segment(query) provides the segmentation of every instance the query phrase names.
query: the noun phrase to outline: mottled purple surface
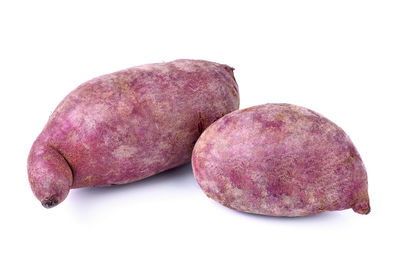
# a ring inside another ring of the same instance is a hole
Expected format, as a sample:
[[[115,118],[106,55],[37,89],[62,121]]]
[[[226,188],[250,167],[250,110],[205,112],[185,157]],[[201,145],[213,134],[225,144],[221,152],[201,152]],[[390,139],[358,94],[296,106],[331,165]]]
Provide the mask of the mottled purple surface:
[[[190,161],[193,146],[204,129],[217,119],[239,107],[239,98],[238,89],[231,67],[211,62],[196,60],[179,60],[171,62],[139,66],[99,77],[86,82],[70,93],[58,106],[50,118],[46,126],[33,145],[28,160],[28,173],[33,192],[45,207],[51,207],[63,201],[71,188],[123,184],[139,180]]]
[[[302,107],[286,104],[266,104],[232,112],[211,125],[201,136],[195,146],[192,158],[193,171],[202,190],[211,198],[230,208],[250,213],[278,216],[305,216],[325,211],[340,210],[351,208],[357,213],[368,214],[370,210],[367,186],[367,174],[359,154],[349,138],[342,129],[317,113]]]

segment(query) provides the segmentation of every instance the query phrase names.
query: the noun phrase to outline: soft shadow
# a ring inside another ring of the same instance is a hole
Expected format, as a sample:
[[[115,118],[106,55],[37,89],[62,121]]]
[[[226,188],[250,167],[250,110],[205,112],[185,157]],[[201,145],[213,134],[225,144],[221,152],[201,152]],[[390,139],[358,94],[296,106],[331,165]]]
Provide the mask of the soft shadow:
[[[295,222],[300,223],[310,223],[317,222],[319,223],[336,222],[339,220],[342,222],[346,220],[348,216],[348,212],[354,213],[350,209],[341,211],[327,211],[312,215],[295,217],[277,216],[273,216],[257,214],[244,212],[235,210],[222,205],[218,202],[214,200],[210,199],[210,200],[217,209],[223,210],[223,213],[230,214],[234,216],[247,218],[253,220],[265,222],[270,223],[268,222],[289,223]]]
[[[317,222],[331,220],[335,219],[335,220],[340,218],[340,219],[344,220],[346,218],[342,211],[327,211],[312,215],[295,217],[276,216],[272,216],[256,214],[246,213],[247,212],[234,211],[244,217],[252,218],[261,221],[276,221],[284,223],[294,222],[303,223]]]
[[[99,202],[109,202],[111,198],[106,198],[106,196],[118,196],[122,194],[138,194],[152,192],[159,190],[186,191],[190,194],[192,193],[197,194],[200,190],[194,178],[191,163],[188,163],[183,165],[163,172],[147,178],[134,182],[128,184],[102,187],[92,187],[76,189],[71,190],[67,200],[72,207],[79,210],[79,214],[86,215],[90,214],[94,205]],[[268,222],[290,223],[294,221],[298,223],[327,222],[340,220],[341,221],[345,220],[346,216],[342,211],[328,211],[313,215],[297,217],[289,217],[271,216],[247,213],[234,210],[223,206],[214,200],[210,199],[214,204],[217,209],[222,209],[227,214],[231,213],[239,217],[251,218],[257,221]],[[205,194],[203,198],[207,198]]]
[[[262,218],[277,219],[281,221],[311,221],[324,219],[329,218],[335,218],[340,217],[338,213],[339,212],[331,211],[326,211],[324,212],[312,215],[303,216],[295,217],[275,216],[271,216],[254,214],[239,212],[241,214],[245,215],[249,217]]]
[[[81,213],[92,211],[93,206],[108,204],[117,198],[125,199],[126,200],[132,198],[137,199],[138,195],[147,195],[152,191],[156,195],[163,191],[170,191],[175,192],[184,191],[193,192],[197,185],[192,172],[191,164],[189,163],[183,165],[135,182],[122,185],[80,188],[71,190],[65,202],[67,202],[74,210],[77,209]]]
[[[192,164],[188,163],[181,166],[170,169],[158,174],[149,177],[138,181],[126,184],[110,186],[92,187],[73,189],[72,191],[78,192],[82,195],[90,196],[91,195],[105,195],[116,194],[123,191],[135,190],[139,190],[152,187],[157,187],[161,184],[163,185],[170,184],[170,186],[183,187],[186,183],[185,178],[193,177],[193,181],[194,179],[191,165]]]

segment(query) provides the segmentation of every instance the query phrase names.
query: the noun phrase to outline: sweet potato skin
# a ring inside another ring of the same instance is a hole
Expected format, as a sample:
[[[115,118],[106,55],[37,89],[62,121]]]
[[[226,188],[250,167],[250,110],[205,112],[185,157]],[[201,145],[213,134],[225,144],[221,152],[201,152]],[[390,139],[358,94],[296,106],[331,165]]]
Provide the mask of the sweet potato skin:
[[[95,78],[81,85],[69,94],[56,108],[45,127],[32,146],[28,159],[28,174],[33,192],[45,207],[50,207],[64,200],[70,188],[117,185],[136,181],[190,161],[191,154],[194,144],[204,129],[217,119],[239,107],[238,87],[233,75],[233,69],[228,66],[200,60],[178,60],[171,62],[139,66]]]
[[[195,177],[203,191],[211,198],[232,209],[250,213],[277,216],[305,216],[325,211],[340,210],[351,208],[356,212],[367,215],[370,210],[367,186],[367,174],[359,154],[350,139],[341,128],[319,114],[302,107],[286,104],[266,104],[232,112],[212,124],[201,136],[195,146],[192,157],[192,164]]]

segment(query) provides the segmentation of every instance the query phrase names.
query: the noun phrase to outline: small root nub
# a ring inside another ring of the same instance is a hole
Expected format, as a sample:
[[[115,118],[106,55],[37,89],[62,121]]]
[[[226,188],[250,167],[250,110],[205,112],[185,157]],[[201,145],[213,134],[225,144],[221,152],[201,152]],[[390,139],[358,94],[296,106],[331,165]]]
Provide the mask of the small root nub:
[[[360,214],[369,214],[371,209],[370,208],[369,200],[364,201],[356,203],[354,206],[352,206],[353,211]]]
[[[47,208],[51,208],[59,204],[58,200],[54,197],[56,196],[51,196],[51,197],[44,199],[41,201],[43,207]]]

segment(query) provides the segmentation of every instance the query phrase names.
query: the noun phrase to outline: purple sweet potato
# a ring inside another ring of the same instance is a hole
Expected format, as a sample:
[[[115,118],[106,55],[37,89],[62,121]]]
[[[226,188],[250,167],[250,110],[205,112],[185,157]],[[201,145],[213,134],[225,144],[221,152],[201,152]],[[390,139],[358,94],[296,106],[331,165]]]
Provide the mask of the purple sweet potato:
[[[341,128],[319,114],[302,107],[286,104],[266,104],[232,112],[212,124],[201,136],[195,146],[192,157],[192,164],[195,177],[203,191],[211,198],[232,209],[250,213],[277,216],[306,216],[326,211],[341,210],[351,208],[357,213],[368,214],[370,210],[367,186],[367,174],[359,154],[350,139]]]
[[[123,184],[139,180],[190,161],[193,146],[204,129],[217,119],[239,107],[239,99],[238,88],[231,67],[211,62],[196,60],[178,60],[172,62],[139,66],[95,78],[81,85],[73,91],[59,104],[42,132],[33,144],[28,160],[28,174],[32,190],[44,207],[52,207],[63,201],[71,188],[94,186],[105,186]]]

